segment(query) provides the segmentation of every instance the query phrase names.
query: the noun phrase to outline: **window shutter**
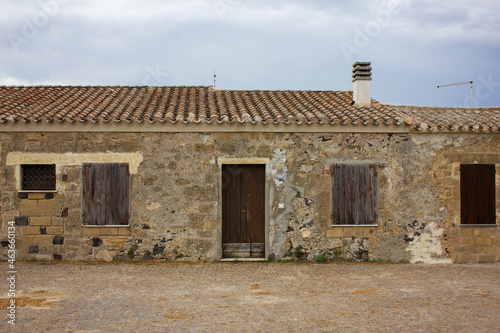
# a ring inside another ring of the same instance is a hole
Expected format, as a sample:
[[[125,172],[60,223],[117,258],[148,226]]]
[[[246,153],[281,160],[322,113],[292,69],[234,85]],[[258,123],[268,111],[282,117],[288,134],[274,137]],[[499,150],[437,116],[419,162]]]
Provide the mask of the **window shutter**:
[[[342,224],[357,225],[376,224],[377,216],[377,187],[376,166],[365,164],[334,164],[332,170],[332,214],[333,224]]]
[[[129,214],[129,177],[128,164],[106,164],[99,163],[95,164],[83,164],[83,223],[89,225],[127,225]]]
[[[109,176],[109,184],[107,188],[107,201],[106,205],[108,214],[107,218],[108,224],[117,225],[127,225],[129,218],[129,175],[128,164],[108,164]]]
[[[495,165],[491,164],[464,164],[460,166],[460,196],[461,224],[496,224],[495,189]]]

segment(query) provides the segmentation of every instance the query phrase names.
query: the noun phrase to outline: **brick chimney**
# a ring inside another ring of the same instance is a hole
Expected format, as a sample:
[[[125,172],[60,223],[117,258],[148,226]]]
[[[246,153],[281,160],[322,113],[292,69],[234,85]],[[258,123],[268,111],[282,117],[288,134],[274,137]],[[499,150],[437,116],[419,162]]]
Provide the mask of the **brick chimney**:
[[[357,62],[353,64],[353,75],[352,73],[353,81],[353,95],[354,105],[359,107],[371,105],[371,68],[371,62]]]

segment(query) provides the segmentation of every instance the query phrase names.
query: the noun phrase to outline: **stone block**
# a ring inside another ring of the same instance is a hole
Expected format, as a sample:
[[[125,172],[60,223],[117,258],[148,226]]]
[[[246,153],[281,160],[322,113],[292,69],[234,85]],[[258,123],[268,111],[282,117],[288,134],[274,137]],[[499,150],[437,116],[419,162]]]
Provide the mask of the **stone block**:
[[[30,254],[38,254],[39,252],[39,246],[37,245],[29,245],[28,248],[27,253]]]
[[[341,227],[335,227],[332,229],[330,229],[326,231],[326,237],[329,238],[339,238],[343,236],[343,228]]]
[[[116,237],[104,237],[103,239],[104,241],[104,245],[107,246],[115,248],[121,249],[125,248],[126,244],[129,239],[128,237],[124,237],[118,236]]]
[[[473,229],[469,228],[461,228],[460,231],[460,236],[465,237],[472,237],[473,235]]]
[[[463,245],[460,245],[455,247],[455,252],[458,253],[467,253],[468,251],[468,247]]]
[[[18,216],[20,217],[15,217],[14,221],[16,226],[28,226],[29,224],[29,218],[26,216]]]
[[[101,228],[93,227],[83,227],[82,235],[101,235]]]
[[[38,216],[59,216],[61,215],[62,207],[62,201],[58,200],[39,200],[38,203]]]
[[[478,261],[478,256],[474,254],[461,254],[457,255],[457,262],[462,263],[477,263]]]
[[[188,217],[189,221],[188,222],[188,227],[192,229],[204,229],[205,222],[204,224],[205,219],[205,215],[199,214],[189,214]]]
[[[500,253],[500,249],[498,247],[490,246],[482,246],[480,249],[480,254],[497,255]]]
[[[34,244],[39,244],[37,245],[43,244],[48,245],[52,244],[53,236],[49,235],[36,235],[38,236],[34,236],[34,241],[33,239]]]
[[[21,235],[40,235],[40,228],[37,226],[22,226],[24,227],[19,227],[20,236]]]
[[[51,220],[52,226],[60,226],[64,225],[64,218],[60,217],[52,217]]]
[[[368,227],[354,227],[354,237],[367,238],[371,237],[372,233],[371,232],[372,228]]]
[[[63,245],[64,241],[64,237],[63,236],[55,235],[57,236],[53,236],[52,240],[52,244],[55,245]]]
[[[50,227],[46,227],[46,233],[52,235],[62,235],[64,232],[64,228],[61,226],[48,226]]]
[[[493,263],[497,261],[498,260],[498,256],[497,255],[489,254],[482,254],[478,255],[478,262],[481,263]]]
[[[447,205],[448,210],[450,210],[452,212],[459,212],[460,210],[460,204],[459,202],[451,201],[453,202],[448,202]]]
[[[218,225],[218,222],[215,220],[209,220],[207,221],[206,222],[206,229],[209,230],[213,230],[217,229]]]
[[[119,231],[120,227],[104,227],[100,228],[100,235],[119,235]]]
[[[392,210],[388,209],[384,209],[380,211],[379,217],[382,218],[394,218],[394,214],[393,214]]]
[[[45,193],[28,193],[28,199],[32,200],[45,199]]]
[[[443,185],[448,186],[459,186],[459,180],[457,178],[445,177],[447,178],[443,178]]]
[[[49,226],[52,224],[52,220],[51,217],[31,217],[29,221],[29,225],[36,226]]]
[[[120,227],[118,231],[119,231],[119,235],[122,236],[129,236],[131,235],[131,231],[130,228]]]
[[[481,231],[481,235],[484,237],[494,237],[496,234],[498,228],[496,227],[490,227],[492,228],[486,227],[488,228],[482,228]]]
[[[350,237],[354,237],[354,227],[343,227],[343,236],[341,236],[345,238]]]
[[[20,200],[20,214],[26,216],[33,216],[37,215],[38,207],[38,201],[36,200],[30,200],[24,199],[26,200]]]

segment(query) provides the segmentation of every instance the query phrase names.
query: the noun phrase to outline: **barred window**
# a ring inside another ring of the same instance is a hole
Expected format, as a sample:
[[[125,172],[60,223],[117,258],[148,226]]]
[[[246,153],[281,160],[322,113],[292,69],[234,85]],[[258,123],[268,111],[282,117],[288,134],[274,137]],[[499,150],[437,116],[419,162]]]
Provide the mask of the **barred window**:
[[[56,179],[55,164],[28,164],[26,165],[21,165],[22,179],[22,190],[56,190]]]

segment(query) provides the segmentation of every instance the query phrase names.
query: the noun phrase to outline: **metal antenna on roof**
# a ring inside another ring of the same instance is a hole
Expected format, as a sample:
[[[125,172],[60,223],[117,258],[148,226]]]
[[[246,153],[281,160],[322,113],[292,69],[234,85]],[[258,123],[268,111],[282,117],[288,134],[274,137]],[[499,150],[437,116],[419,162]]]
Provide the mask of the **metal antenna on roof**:
[[[438,85],[437,88],[444,87],[459,85],[466,84],[470,84],[471,94],[471,107],[473,107],[473,81],[468,81],[464,82],[457,83],[442,85]]]
[[[216,87],[216,73],[214,68],[214,79],[213,88],[215,91]]]

